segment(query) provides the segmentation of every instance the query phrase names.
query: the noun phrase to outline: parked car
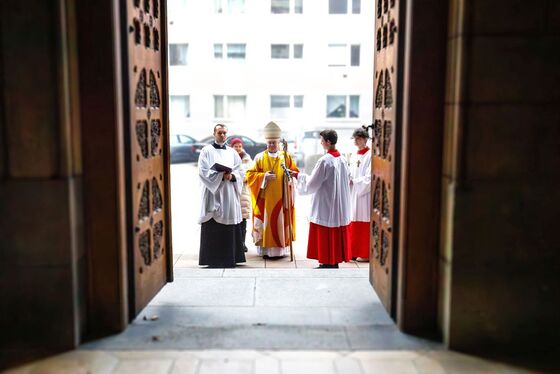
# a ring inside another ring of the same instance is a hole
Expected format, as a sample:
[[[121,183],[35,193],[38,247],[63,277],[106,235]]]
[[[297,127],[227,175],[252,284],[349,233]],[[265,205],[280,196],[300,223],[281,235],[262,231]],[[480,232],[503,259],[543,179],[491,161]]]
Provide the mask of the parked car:
[[[253,158],[254,158],[256,154],[265,150],[267,146],[266,143],[258,142],[246,136],[242,135],[234,134],[227,137],[226,143],[228,146],[231,140],[235,138],[239,138],[243,141],[243,145],[246,152]],[[214,140],[214,136],[210,136],[202,139],[194,145],[196,154],[200,154],[201,149],[208,144],[211,144]]]
[[[180,134],[171,134],[170,137],[170,159],[171,163],[177,163],[190,162],[197,161],[199,153],[197,153],[194,144],[196,144],[196,139],[188,135]]]

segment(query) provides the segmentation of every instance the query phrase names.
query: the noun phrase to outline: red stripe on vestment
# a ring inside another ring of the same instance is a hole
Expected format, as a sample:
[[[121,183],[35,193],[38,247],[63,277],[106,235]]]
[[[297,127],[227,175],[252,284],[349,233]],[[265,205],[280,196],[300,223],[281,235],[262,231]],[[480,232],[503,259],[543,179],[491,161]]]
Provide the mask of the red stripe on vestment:
[[[278,231],[278,219],[280,212],[282,208],[282,200],[280,200],[275,206],[272,211],[271,213],[270,222],[269,226],[270,224],[271,233],[275,242],[278,246],[283,246],[283,245],[280,241],[280,239]]]

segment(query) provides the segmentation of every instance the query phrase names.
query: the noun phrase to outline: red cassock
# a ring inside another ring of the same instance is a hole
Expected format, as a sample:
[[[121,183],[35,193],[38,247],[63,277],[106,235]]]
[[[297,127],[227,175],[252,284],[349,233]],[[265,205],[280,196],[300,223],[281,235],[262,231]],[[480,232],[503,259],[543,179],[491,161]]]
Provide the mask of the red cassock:
[[[366,259],[369,257],[370,234],[371,190],[371,152],[369,148],[365,147],[352,156],[350,160],[350,169],[352,181],[351,194],[351,200],[352,214],[350,227],[351,245],[351,251],[352,257],[360,257]]]
[[[350,261],[352,256],[350,246],[350,225],[338,227],[328,227],[310,223],[309,232],[308,247],[307,258],[316,259],[322,264],[336,264]]]
[[[350,241],[350,247],[351,257],[359,257],[367,259],[369,257],[370,237],[369,232],[370,226],[370,222],[352,221],[349,227]]]
[[[338,151],[332,150],[319,159],[311,175],[300,174],[298,178],[298,189],[301,194],[312,194],[307,258],[318,260],[320,264],[333,265],[351,260],[350,243],[350,199],[349,172],[347,163]]]

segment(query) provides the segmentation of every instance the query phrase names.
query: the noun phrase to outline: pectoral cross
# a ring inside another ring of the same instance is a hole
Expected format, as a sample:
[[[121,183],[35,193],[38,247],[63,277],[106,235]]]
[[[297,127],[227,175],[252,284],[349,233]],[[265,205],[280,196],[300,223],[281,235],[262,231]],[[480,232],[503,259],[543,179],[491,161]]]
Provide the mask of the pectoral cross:
[[[358,160],[357,163],[358,168],[359,167],[361,162],[361,160]]]

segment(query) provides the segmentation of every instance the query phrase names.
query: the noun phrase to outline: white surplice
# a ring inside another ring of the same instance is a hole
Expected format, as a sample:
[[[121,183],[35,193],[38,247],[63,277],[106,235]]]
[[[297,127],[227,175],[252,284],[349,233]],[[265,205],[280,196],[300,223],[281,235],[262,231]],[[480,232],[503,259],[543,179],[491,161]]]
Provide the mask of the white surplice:
[[[350,169],[351,179],[353,183],[351,187],[351,220],[354,221],[369,222],[370,218],[371,194],[370,195],[371,185],[371,149],[362,155],[357,153],[353,155],[350,160]]]
[[[310,176],[300,172],[297,179],[298,190],[301,195],[312,194],[311,212],[309,218],[310,222],[323,226],[330,227],[339,227],[348,225],[351,221],[350,202],[349,171],[346,159],[343,156],[335,157],[328,152],[318,160]]]
[[[244,174],[241,164],[241,159],[235,150],[227,145],[225,149],[217,149],[211,144],[202,148],[198,162],[199,175],[201,183],[201,208],[199,218],[199,223],[203,223],[208,221],[213,218],[217,223],[229,225],[241,223],[242,219],[240,200],[240,194],[242,190]],[[223,172],[218,172],[211,169],[215,162],[232,168],[232,173],[235,177],[235,182],[223,180]]]

